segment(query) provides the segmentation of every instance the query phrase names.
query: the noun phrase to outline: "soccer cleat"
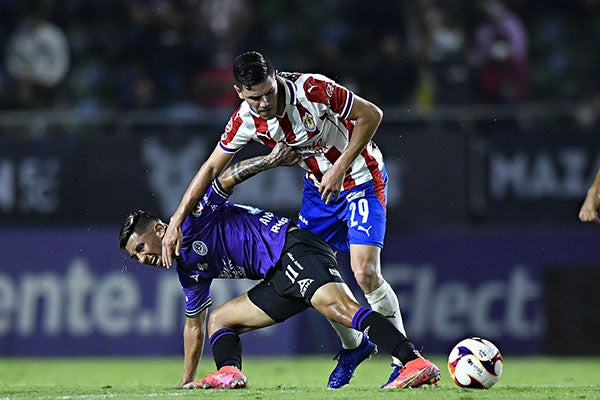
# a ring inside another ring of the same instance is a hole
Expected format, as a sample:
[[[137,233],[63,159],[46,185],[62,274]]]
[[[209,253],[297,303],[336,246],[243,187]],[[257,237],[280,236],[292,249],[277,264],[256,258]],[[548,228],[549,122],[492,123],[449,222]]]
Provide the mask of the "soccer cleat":
[[[328,389],[336,389],[348,384],[353,375],[355,370],[360,363],[377,352],[377,348],[375,344],[369,341],[366,335],[363,335],[363,339],[360,345],[354,349],[341,349],[339,353],[333,358],[339,362],[330,375],[328,383]]]
[[[206,375],[203,379],[194,381],[185,385],[184,388],[189,389],[197,389],[201,388],[206,389],[234,389],[245,388],[247,381],[247,379],[239,369],[233,366],[223,366],[217,371]]]
[[[383,385],[380,387],[382,388],[394,381],[398,376],[399,375],[402,368],[402,366],[394,363],[390,364],[393,368],[392,372],[389,377],[387,382]]]
[[[415,388],[425,384],[432,385],[436,385],[440,379],[440,371],[438,367],[430,361],[420,357],[406,363],[396,378],[391,382],[383,386],[384,389],[405,388]]]

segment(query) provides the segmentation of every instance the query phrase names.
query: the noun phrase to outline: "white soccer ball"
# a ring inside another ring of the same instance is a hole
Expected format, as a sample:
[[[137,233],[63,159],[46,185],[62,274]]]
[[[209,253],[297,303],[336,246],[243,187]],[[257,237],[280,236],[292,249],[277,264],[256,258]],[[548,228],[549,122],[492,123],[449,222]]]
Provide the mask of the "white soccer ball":
[[[497,382],[501,375],[503,370],[503,358],[500,352],[496,346],[488,340],[476,337],[471,337],[461,341],[455,345],[449,355],[448,362],[448,369],[453,382],[458,386],[464,388],[472,388],[487,389],[493,386]]]

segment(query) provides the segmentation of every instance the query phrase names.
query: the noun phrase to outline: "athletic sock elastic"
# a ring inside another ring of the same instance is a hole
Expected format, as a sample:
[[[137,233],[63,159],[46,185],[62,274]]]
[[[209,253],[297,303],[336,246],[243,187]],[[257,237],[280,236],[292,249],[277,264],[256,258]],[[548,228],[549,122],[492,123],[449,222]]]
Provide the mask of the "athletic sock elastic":
[[[242,368],[242,343],[238,334],[233,330],[227,328],[223,328],[213,333],[209,340],[212,347],[213,356],[217,370],[224,366],[234,366],[241,370]]]
[[[384,316],[368,308],[361,307],[354,316],[352,322],[352,327],[366,333],[371,341],[390,354],[394,357],[398,358],[403,364],[419,357],[419,352],[415,349],[413,344]]]
[[[402,334],[406,336],[406,331],[404,327],[400,309],[398,299],[395,293],[388,282],[384,280],[383,284],[373,291],[364,295],[373,310],[384,316],[393,323]],[[401,365],[401,361],[394,357],[393,362],[394,364]]]
[[[345,326],[333,321],[329,321],[332,326],[338,335],[341,341],[342,347],[345,349],[355,349],[362,343],[363,333],[354,329]]]
[[[406,332],[404,327],[399,305],[398,298],[388,282],[384,280],[383,284],[373,291],[365,295],[365,297],[373,310],[381,314],[390,320],[402,334],[406,336]]]

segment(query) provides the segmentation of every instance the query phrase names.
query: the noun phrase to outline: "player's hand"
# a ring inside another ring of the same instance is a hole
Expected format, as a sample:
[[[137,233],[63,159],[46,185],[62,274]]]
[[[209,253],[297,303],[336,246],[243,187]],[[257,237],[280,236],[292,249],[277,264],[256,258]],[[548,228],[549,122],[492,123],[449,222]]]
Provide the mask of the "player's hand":
[[[591,207],[585,203],[584,204],[579,213],[579,219],[583,222],[591,222],[600,223],[600,219],[597,212],[596,208],[592,207]]]
[[[301,159],[301,158],[295,149],[283,142],[278,142],[274,147],[271,152],[267,157],[271,166],[275,167],[280,166],[289,166],[297,164]]]
[[[183,237],[182,231],[180,226],[175,224],[169,224],[165,233],[162,239],[162,265],[167,268],[171,267],[175,258],[179,256]]]
[[[205,383],[201,380],[197,380],[181,385],[180,387],[184,389],[201,389],[205,387]]]
[[[591,222],[600,223],[600,219],[596,210],[596,209],[588,207],[582,207],[579,213],[579,219],[583,222]]]
[[[334,165],[323,175],[319,189],[319,191],[321,194],[321,200],[328,204],[337,200],[340,192],[342,188],[343,180],[345,175],[345,171],[338,172]]]
[[[600,223],[600,219],[597,211],[600,207],[600,198],[595,191],[589,191],[579,213],[579,219],[583,222],[593,222]]]

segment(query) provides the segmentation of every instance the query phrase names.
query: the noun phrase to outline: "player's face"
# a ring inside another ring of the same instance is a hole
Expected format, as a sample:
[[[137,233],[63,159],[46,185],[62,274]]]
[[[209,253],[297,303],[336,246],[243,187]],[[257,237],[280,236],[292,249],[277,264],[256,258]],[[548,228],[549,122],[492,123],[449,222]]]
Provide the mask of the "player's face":
[[[270,76],[264,81],[249,87],[243,87],[241,88],[236,85],[234,87],[239,97],[248,103],[252,109],[258,113],[260,117],[266,120],[273,118],[277,115],[278,97],[278,87],[276,78],[274,76]]]
[[[128,253],[141,264],[158,267],[162,267],[162,238],[165,232],[165,227],[161,224],[156,224],[152,231],[141,234],[133,233],[130,237],[125,248]]]

